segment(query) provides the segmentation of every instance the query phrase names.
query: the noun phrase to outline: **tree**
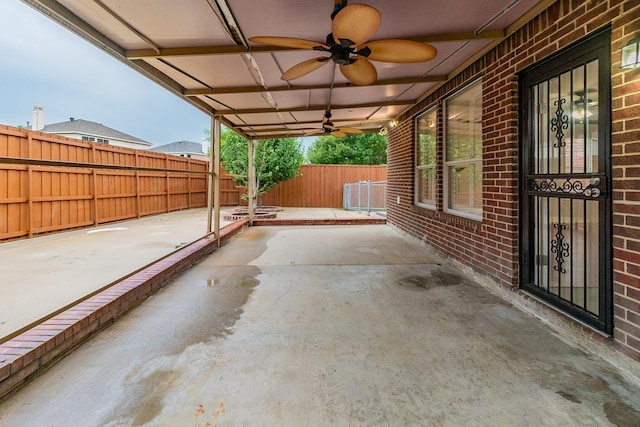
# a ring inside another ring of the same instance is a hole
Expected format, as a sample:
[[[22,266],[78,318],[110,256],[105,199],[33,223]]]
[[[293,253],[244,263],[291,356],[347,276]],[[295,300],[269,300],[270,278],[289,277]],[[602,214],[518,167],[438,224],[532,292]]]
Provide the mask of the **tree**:
[[[256,174],[256,184],[253,196],[253,200],[258,200],[260,196],[280,182],[293,178],[297,175],[301,166],[304,161],[304,157],[300,140],[296,138],[279,138],[275,139],[257,141],[254,150],[254,163]],[[236,175],[233,180],[243,186],[248,188],[248,140],[231,130],[225,128],[221,134],[221,151],[220,156],[227,172]]]
[[[387,143],[386,136],[382,136],[377,134],[351,134],[344,138],[339,139],[332,136],[321,136],[315,140],[309,148],[307,154],[309,161],[314,164],[340,164],[363,165],[371,165],[386,164],[387,157],[386,153]]]

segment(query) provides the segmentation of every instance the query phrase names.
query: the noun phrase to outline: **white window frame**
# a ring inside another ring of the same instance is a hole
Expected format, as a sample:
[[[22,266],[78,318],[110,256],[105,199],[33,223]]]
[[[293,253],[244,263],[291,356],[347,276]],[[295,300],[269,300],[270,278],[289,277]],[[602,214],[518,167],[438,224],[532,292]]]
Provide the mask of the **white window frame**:
[[[480,144],[480,157],[451,161],[448,160],[449,128],[449,102],[453,99],[461,95],[479,85],[482,93],[482,78],[479,78],[461,88],[446,98],[443,103],[445,124],[444,129],[443,154],[444,159],[443,172],[443,185],[444,201],[443,210],[447,213],[477,221],[483,220],[483,202],[479,213],[475,213],[450,207],[451,201],[450,177],[452,168],[461,166],[474,165],[480,168],[482,175],[482,165],[483,167],[482,154],[483,141],[482,138],[482,128],[480,135],[480,140],[474,142]],[[482,106],[480,106],[480,115],[482,115]],[[481,188],[481,197],[485,198]],[[481,178],[480,187],[483,183],[483,178]],[[480,122],[482,125],[482,116]]]
[[[415,127],[416,131],[415,135],[415,168],[414,191],[414,201],[415,205],[429,209],[434,210],[436,209],[437,197],[437,170],[436,168],[437,162],[435,158],[433,163],[423,165],[419,164],[420,158],[419,154],[420,142],[419,121],[424,117],[432,114],[435,116],[434,121],[434,133],[437,139],[437,105],[434,105],[419,115],[415,119]],[[433,187],[431,193],[434,198],[424,202],[420,200],[420,186],[421,172],[425,170],[433,170],[434,181],[432,182]]]

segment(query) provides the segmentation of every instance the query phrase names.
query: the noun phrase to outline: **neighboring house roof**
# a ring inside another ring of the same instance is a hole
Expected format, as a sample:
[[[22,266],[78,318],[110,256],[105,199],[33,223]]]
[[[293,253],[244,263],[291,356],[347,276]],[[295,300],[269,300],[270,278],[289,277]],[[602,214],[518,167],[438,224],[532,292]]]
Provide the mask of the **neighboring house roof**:
[[[47,133],[79,133],[83,134],[103,137],[112,139],[116,139],[134,142],[151,146],[151,143],[138,138],[116,130],[95,122],[79,119],[74,119],[69,121],[46,125],[41,131]]]
[[[154,147],[149,150],[158,152],[169,153],[179,153],[192,154],[205,155],[201,143],[199,143],[188,141],[179,141],[171,143]]]

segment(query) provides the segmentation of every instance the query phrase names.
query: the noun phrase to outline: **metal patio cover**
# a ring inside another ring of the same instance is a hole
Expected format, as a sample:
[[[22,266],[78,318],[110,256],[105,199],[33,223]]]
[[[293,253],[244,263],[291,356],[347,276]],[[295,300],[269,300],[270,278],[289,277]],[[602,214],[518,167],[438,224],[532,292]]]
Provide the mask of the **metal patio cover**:
[[[281,80],[282,72],[302,61],[319,56],[321,52],[270,47],[251,43],[248,39],[254,36],[273,36],[294,37],[323,42],[330,31],[334,0],[22,0],[28,4],[163,86],[211,116],[220,115],[223,123],[247,137],[259,139],[287,136],[301,136],[308,131],[320,128],[325,110],[331,106],[334,125],[359,128],[369,132],[376,132],[532,18],[555,1],[528,0],[359,0],[381,11],[381,26],[372,40],[395,38],[411,39],[432,44],[438,51],[436,58],[424,63],[395,64],[372,61],[378,72],[377,83],[367,86],[350,85],[332,63],[301,78],[288,82]]]

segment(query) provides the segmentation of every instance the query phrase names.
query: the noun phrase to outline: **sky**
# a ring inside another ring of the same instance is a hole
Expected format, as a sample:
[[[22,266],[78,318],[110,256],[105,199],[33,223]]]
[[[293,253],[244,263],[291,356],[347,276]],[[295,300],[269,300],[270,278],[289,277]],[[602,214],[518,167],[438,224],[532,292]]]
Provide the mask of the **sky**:
[[[0,125],[25,126],[31,121],[33,106],[38,105],[43,106],[45,125],[67,121],[70,117],[93,121],[144,140],[155,146],[183,140],[202,142],[205,129],[210,128],[210,117],[170,92],[18,0],[0,0]]]

